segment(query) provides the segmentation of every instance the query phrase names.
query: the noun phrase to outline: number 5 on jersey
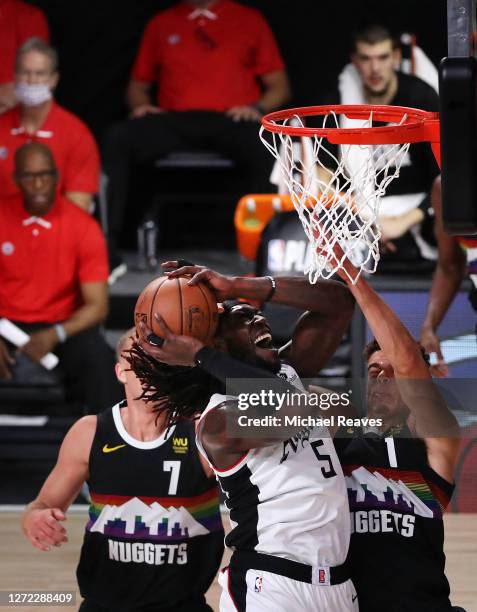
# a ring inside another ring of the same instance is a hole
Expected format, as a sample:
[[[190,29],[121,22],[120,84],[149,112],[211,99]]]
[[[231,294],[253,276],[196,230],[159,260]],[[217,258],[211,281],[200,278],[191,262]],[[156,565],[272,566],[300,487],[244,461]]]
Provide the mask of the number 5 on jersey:
[[[328,465],[327,469],[324,467],[320,467],[321,471],[324,478],[329,478],[333,477],[337,475],[332,462],[330,454],[320,453],[319,447],[324,445],[324,441],[320,439],[310,443],[311,448],[312,448],[314,453],[318,460],[322,462],[326,462]]]

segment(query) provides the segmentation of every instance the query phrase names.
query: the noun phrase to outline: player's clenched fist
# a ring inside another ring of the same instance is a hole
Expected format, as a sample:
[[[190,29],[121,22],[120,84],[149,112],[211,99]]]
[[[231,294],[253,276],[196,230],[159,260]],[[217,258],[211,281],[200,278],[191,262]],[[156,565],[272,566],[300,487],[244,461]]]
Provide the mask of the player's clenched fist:
[[[66,534],[66,530],[60,522],[66,520],[65,514],[59,508],[49,508],[45,509],[40,509],[30,510],[25,516],[22,523],[23,532],[35,547],[43,551],[49,551],[51,546],[59,546],[68,540]]]

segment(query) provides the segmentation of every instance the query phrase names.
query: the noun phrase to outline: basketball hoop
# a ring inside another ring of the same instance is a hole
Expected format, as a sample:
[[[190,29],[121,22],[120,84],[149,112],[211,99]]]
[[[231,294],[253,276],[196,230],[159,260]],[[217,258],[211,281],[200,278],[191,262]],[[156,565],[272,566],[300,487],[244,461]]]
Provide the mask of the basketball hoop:
[[[361,272],[374,273],[380,257],[379,244],[381,233],[377,224],[380,202],[392,180],[398,176],[401,166],[407,157],[410,143],[429,142],[439,164],[439,114],[405,107],[365,105],[336,105],[296,108],[271,113],[263,117],[260,138],[279,164],[282,176],[308,239],[313,246],[313,257],[306,271],[312,284],[320,277],[329,278],[342,267],[333,254],[333,245],[338,241],[346,257],[352,261],[359,271],[358,277],[351,280],[355,283]],[[305,126],[305,119],[310,117],[318,127]]]

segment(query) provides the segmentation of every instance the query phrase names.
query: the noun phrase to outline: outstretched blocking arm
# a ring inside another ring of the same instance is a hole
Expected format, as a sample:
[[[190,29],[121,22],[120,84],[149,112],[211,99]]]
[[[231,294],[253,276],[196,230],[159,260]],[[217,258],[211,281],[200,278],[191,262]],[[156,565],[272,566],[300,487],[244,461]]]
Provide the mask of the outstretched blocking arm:
[[[43,485],[37,497],[26,508],[22,517],[22,528],[25,535],[35,547],[43,551],[48,551],[51,546],[59,546],[67,541],[66,531],[61,522],[66,520],[65,512],[78,494],[83,484],[88,479],[88,464],[90,451],[96,428],[96,416],[86,416],[75,423],[67,433],[61,446],[57,462],[55,466]]]
[[[306,277],[278,277],[274,279],[275,285],[274,290],[270,277],[233,277],[221,275],[214,271],[200,266],[183,266],[170,273],[173,278],[187,274],[193,275],[189,284],[206,283],[215,291],[219,300],[242,298],[262,303],[268,301],[309,311],[302,316],[296,325],[291,341],[280,350],[280,357],[288,361],[302,377],[313,376],[322,368],[335,351],[352,317],[354,301],[346,286],[341,283],[329,280],[320,280],[312,286]],[[166,268],[177,268],[177,262],[167,262],[162,265]]]
[[[439,339],[437,335],[437,329],[459,289],[465,275],[466,265],[465,256],[456,239],[445,232],[443,225],[440,176],[434,183],[432,194],[432,203],[435,214],[435,232],[438,248],[438,262],[433,277],[426,314],[421,331],[421,342],[429,353],[436,352],[438,360],[437,374],[444,376],[448,374],[448,369],[444,362]]]
[[[433,382],[429,368],[422,356],[419,346],[395,313],[368,284],[361,275],[355,285],[343,274],[351,292],[354,296],[383,352],[392,365],[397,384],[403,400],[410,410],[414,423],[414,434],[425,441],[429,465],[446,480],[452,481],[459,448],[459,428],[455,418],[449,409]],[[351,278],[356,278],[357,271],[347,260],[344,264]]]

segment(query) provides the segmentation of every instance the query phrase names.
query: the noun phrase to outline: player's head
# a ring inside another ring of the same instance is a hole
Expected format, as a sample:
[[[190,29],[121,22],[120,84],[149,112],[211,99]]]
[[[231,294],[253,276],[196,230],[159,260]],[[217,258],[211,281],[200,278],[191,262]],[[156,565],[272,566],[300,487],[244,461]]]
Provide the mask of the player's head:
[[[380,25],[370,25],[359,30],[353,37],[352,61],[360,75],[365,91],[374,96],[386,95],[395,76],[395,71],[399,65],[400,57],[400,51],[396,41],[388,29]]]
[[[28,107],[43,104],[52,98],[52,93],[58,82],[58,57],[56,51],[39,38],[31,37],[17,50],[15,70],[15,89],[17,98],[21,104]]]
[[[373,340],[366,345],[363,355],[367,364],[367,403],[368,415],[374,418],[380,418],[388,425],[401,423],[405,421],[409,415],[409,410],[402,398],[395,377],[394,370],[389,360],[376,340]],[[422,346],[419,345],[423,359],[429,365],[429,357]]]
[[[133,399],[138,399],[142,394],[142,387],[138,378],[131,368],[127,359],[129,352],[132,348],[136,332],[135,328],[131,328],[124,333],[119,339],[116,346],[116,360],[115,371],[118,381],[124,385],[126,396],[128,400]]]
[[[232,356],[244,362],[278,372],[279,366],[278,352],[273,348],[271,329],[266,319],[260,311],[248,303],[234,300],[229,300],[222,303],[223,309],[219,319],[219,326],[216,338],[216,347],[220,350],[224,350]]]
[[[31,142],[23,145],[16,150],[14,161],[14,179],[22,194],[25,209],[32,215],[42,216],[48,213],[52,208],[55,198],[58,179],[58,173],[51,150],[43,143]]]

